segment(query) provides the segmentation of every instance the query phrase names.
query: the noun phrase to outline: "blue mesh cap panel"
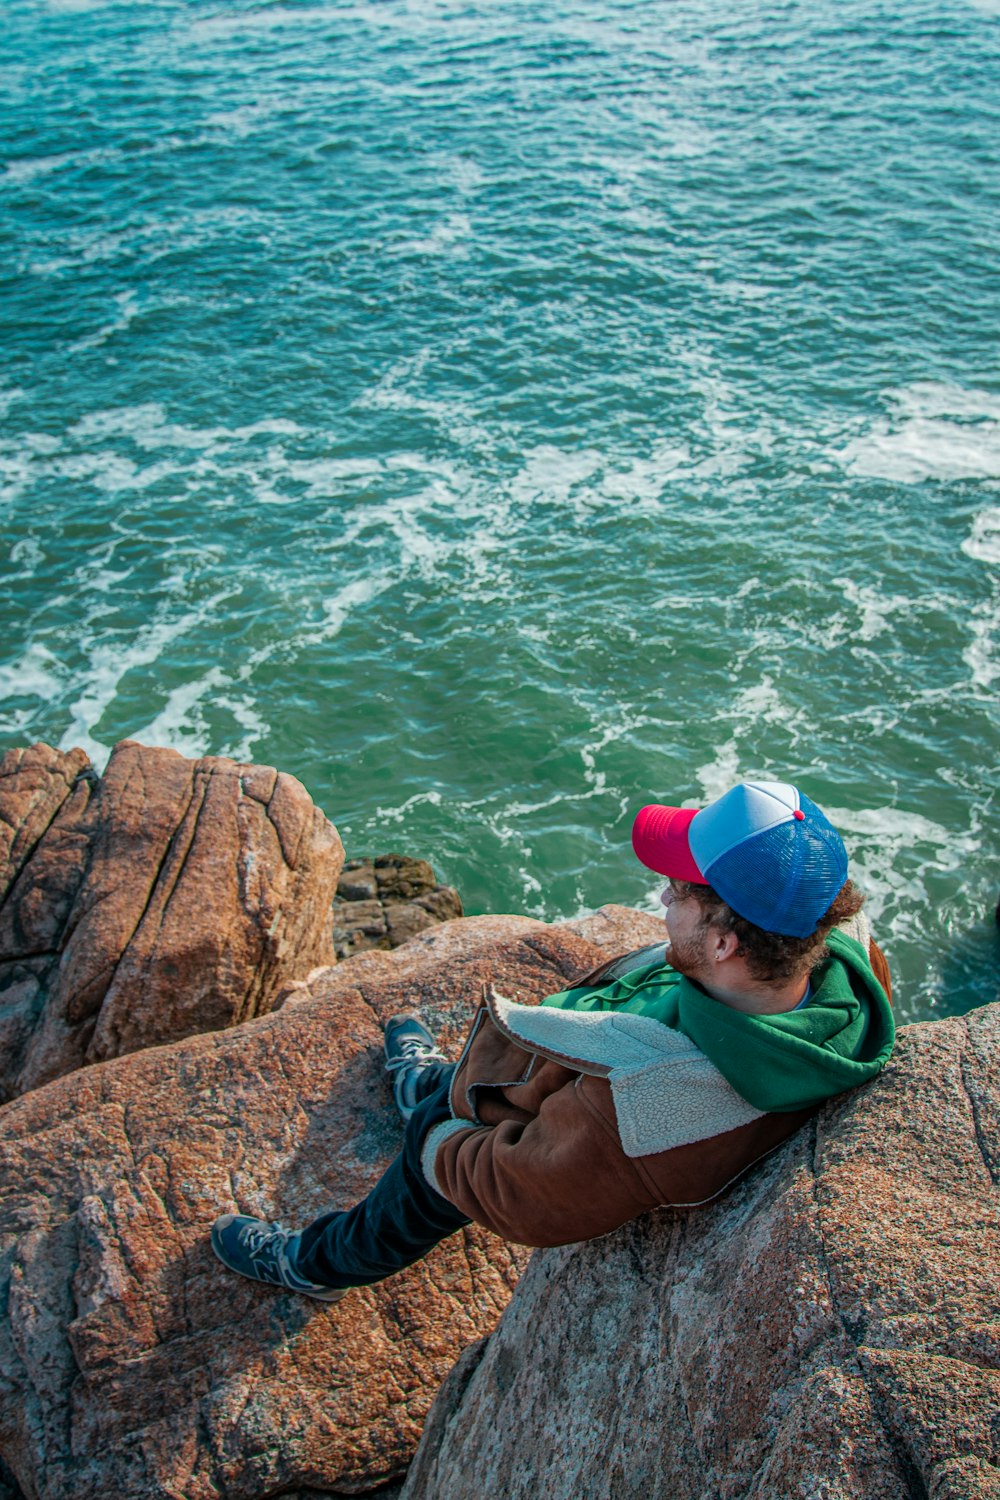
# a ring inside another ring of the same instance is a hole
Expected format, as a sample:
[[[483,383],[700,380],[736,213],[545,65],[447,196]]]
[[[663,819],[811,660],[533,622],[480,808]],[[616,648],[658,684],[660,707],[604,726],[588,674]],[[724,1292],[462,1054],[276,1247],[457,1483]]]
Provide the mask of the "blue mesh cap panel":
[[[734,911],[765,930],[797,937],[810,936],[847,878],[847,858],[841,838],[815,804],[800,794],[801,808],[806,815],[804,820],[792,819],[747,840],[721,856],[705,871],[707,879]]]
[[[746,782],[738,784],[697,814],[689,830],[689,842],[692,854],[703,871],[726,851],[745,838],[752,838],[776,824],[784,822],[800,803],[800,793],[789,783]]]

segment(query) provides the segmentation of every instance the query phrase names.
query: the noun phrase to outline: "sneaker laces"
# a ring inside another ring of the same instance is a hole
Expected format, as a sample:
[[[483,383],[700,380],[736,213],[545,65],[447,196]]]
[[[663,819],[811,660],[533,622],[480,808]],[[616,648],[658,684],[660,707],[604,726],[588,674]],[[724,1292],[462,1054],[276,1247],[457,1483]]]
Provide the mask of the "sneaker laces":
[[[405,1037],[395,1045],[400,1053],[384,1063],[386,1071],[393,1072],[412,1067],[421,1067],[434,1063],[445,1063],[447,1059],[434,1044],[430,1044],[417,1036]]]
[[[275,1264],[280,1264],[293,1231],[284,1228],[279,1222],[271,1224],[251,1224],[244,1227],[238,1235],[238,1241],[245,1248],[250,1259],[255,1261],[264,1257],[273,1258]]]

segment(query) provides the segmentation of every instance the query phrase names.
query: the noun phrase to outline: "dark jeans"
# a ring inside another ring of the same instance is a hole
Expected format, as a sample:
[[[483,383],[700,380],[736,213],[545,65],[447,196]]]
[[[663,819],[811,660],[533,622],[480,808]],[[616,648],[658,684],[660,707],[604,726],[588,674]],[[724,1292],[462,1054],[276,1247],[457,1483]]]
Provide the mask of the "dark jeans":
[[[403,1149],[365,1199],[352,1209],[324,1214],[302,1231],[295,1266],[301,1274],[319,1284],[336,1288],[355,1287],[379,1281],[420,1259],[438,1242],[471,1221],[426,1182],[420,1167],[421,1146],[431,1127],[450,1117],[448,1087],[455,1066],[451,1064],[438,1064],[422,1069],[419,1078],[421,1100],[406,1127]]]

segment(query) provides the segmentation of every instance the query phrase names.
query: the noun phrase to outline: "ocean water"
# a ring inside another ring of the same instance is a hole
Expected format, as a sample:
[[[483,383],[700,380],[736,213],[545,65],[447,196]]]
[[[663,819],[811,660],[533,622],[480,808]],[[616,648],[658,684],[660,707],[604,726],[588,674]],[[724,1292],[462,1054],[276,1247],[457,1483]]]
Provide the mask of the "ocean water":
[[[643,801],[707,799],[741,776],[797,779],[840,826],[894,970],[902,1019],[958,1013],[998,996],[997,689],[1000,682],[999,3],[651,0],[250,4],[243,0],[7,0],[0,86],[0,505],[4,586],[0,638],[0,742],[82,745],[100,766],[119,737],[272,763],[302,779],[355,854],[397,849],[428,855],[474,911],[526,911],[552,920],[610,900],[654,907],[657,884],[631,857],[629,823]]]

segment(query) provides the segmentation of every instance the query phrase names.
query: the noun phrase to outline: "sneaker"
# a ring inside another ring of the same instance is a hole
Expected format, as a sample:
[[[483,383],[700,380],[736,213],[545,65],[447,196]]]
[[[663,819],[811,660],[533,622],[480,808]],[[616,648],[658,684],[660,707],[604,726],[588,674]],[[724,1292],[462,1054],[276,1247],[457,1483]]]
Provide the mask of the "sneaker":
[[[419,1076],[423,1069],[433,1064],[444,1064],[447,1060],[439,1050],[433,1037],[414,1013],[405,1013],[390,1018],[384,1029],[385,1068],[393,1077],[393,1095],[396,1106],[404,1122],[410,1119],[420,1101]]]
[[[249,1278],[286,1289],[328,1303],[337,1302],[349,1288],[336,1289],[309,1281],[294,1269],[294,1256],[298,1246],[299,1234],[274,1223],[243,1215],[224,1214],[215,1221],[211,1230],[211,1243],[216,1256],[230,1269]]]

